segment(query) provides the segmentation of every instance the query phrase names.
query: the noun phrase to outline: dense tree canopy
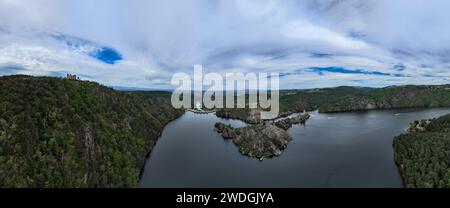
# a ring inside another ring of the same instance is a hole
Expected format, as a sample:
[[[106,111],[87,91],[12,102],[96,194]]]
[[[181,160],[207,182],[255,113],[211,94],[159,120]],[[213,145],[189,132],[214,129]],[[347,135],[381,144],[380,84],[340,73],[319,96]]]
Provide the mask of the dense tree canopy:
[[[182,112],[171,108],[169,94],[161,93],[131,93],[119,92],[92,82],[75,81],[56,78],[18,76],[0,77],[0,187],[132,187],[136,185],[139,179],[139,173],[144,164],[146,156],[151,150],[164,126],[170,121],[180,116]]]
[[[415,122],[411,127],[409,133],[401,135],[396,138],[394,143],[395,153],[395,160],[399,167],[407,187],[414,188],[450,188],[450,115],[448,115],[443,117],[425,122]]]
[[[450,107],[450,85],[439,85],[437,86],[395,86],[383,88],[342,87],[318,89],[298,90],[286,90],[280,92],[280,116],[286,115],[296,112],[301,112],[304,110],[318,110],[324,113],[328,113],[352,111],[360,111],[376,109],[410,108],[439,107]],[[247,109],[224,109],[218,110],[217,114],[219,117],[239,119],[246,121],[251,121],[251,110]]]
[[[132,187],[136,185],[147,155],[151,150],[163,128],[168,122],[180,116],[184,112],[172,108],[170,104],[170,94],[162,92],[119,92],[96,83],[45,77],[9,76],[0,78],[0,187]],[[407,107],[431,107],[450,106],[450,86],[414,86],[392,87],[380,89],[344,87],[324,89],[282,91],[280,99],[281,111],[285,113],[316,109],[327,112]],[[408,187],[450,187],[450,115],[427,122],[416,122],[412,127],[410,133],[395,138],[395,157]],[[218,110],[217,115],[251,121],[255,120],[253,113],[247,109]]]

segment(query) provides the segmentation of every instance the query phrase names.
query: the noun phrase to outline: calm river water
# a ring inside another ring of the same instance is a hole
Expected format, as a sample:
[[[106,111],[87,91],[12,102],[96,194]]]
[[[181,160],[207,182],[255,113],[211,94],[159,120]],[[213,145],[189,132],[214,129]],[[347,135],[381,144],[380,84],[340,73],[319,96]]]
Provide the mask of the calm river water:
[[[225,140],[214,131],[214,123],[219,122],[230,124],[236,127],[245,126],[243,122],[218,118],[214,114],[202,115],[188,112],[180,118],[166,126],[145,167],[139,186],[144,187],[180,187],[185,188],[206,187],[249,187],[253,188],[264,187],[403,187],[402,181],[393,159],[393,152],[392,143],[395,136],[405,132],[410,123],[416,120],[437,117],[450,113],[450,109],[415,109],[375,111],[331,114],[321,114],[314,112],[305,126],[297,125],[288,131],[293,139],[286,150],[281,156],[261,162],[256,159],[249,158],[240,154],[237,147],[230,141]]]

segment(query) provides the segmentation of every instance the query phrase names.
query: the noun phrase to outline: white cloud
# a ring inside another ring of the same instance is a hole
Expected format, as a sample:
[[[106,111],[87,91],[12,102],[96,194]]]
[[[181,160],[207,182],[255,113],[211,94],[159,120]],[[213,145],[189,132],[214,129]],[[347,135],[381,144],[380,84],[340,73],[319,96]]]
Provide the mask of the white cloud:
[[[424,1],[418,0],[378,0],[374,1],[360,0],[307,0],[303,1],[247,0],[185,0],[149,0],[76,0],[0,0],[0,67],[10,65],[21,65],[23,70],[0,70],[0,74],[21,73],[40,75],[50,75],[62,71],[80,74],[105,84],[116,86],[168,88],[171,75],[176,72],[193,72],[193,64],[204,64],[205,70],[222,73],[230,71],[269,71],[289,72],[312,67],[329,67],[334,66],[405,75],[401,77],[330,73],[320,77],[315,73],[286,76],[280,84],[285,88],[348,85],[382,86],[396,84],[423,84],[447,82],[450,74],[450,12],[450,2],[437,0]],[[115,48],[124,55],[124,60],[114,65],[105,64],[82,53],[60,44],[44,35],[53,30]],[[407,67],[402,71],[395,71],[394,66],[399,64]],[[324,54],[322,58],[312,54]]]

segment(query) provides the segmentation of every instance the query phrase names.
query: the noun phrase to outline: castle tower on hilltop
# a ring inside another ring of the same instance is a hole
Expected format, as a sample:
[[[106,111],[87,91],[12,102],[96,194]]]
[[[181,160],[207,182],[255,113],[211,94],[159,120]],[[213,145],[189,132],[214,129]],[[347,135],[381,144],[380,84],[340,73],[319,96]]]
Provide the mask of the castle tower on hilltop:
[[[67,74],[66,77],[66,79],[71,80],[79,80],[79,76],[78,78],[75,74]]]

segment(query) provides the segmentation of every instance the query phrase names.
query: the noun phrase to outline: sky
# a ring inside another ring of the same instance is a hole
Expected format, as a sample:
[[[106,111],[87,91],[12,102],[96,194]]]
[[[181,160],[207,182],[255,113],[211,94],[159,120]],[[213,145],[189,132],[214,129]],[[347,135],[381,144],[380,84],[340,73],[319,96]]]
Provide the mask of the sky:
[[[0,0],[0,75],[24,74],[39,76],[64,76],[68,73],[77,74],[82,79],[96,81],[109,86],[152,89],[174,89],[170,84],[171,77],[178,72],[193,73],[194,65],[201,64],[205,73],[212,72],[223,74],[229,72],[278,72],[280,76],[280,87],[284,89],[296,89],[343,86],[383,87],[393,85],[420,84],[450,84],[450,1],[441,0],[232,0],[34,0]]]

